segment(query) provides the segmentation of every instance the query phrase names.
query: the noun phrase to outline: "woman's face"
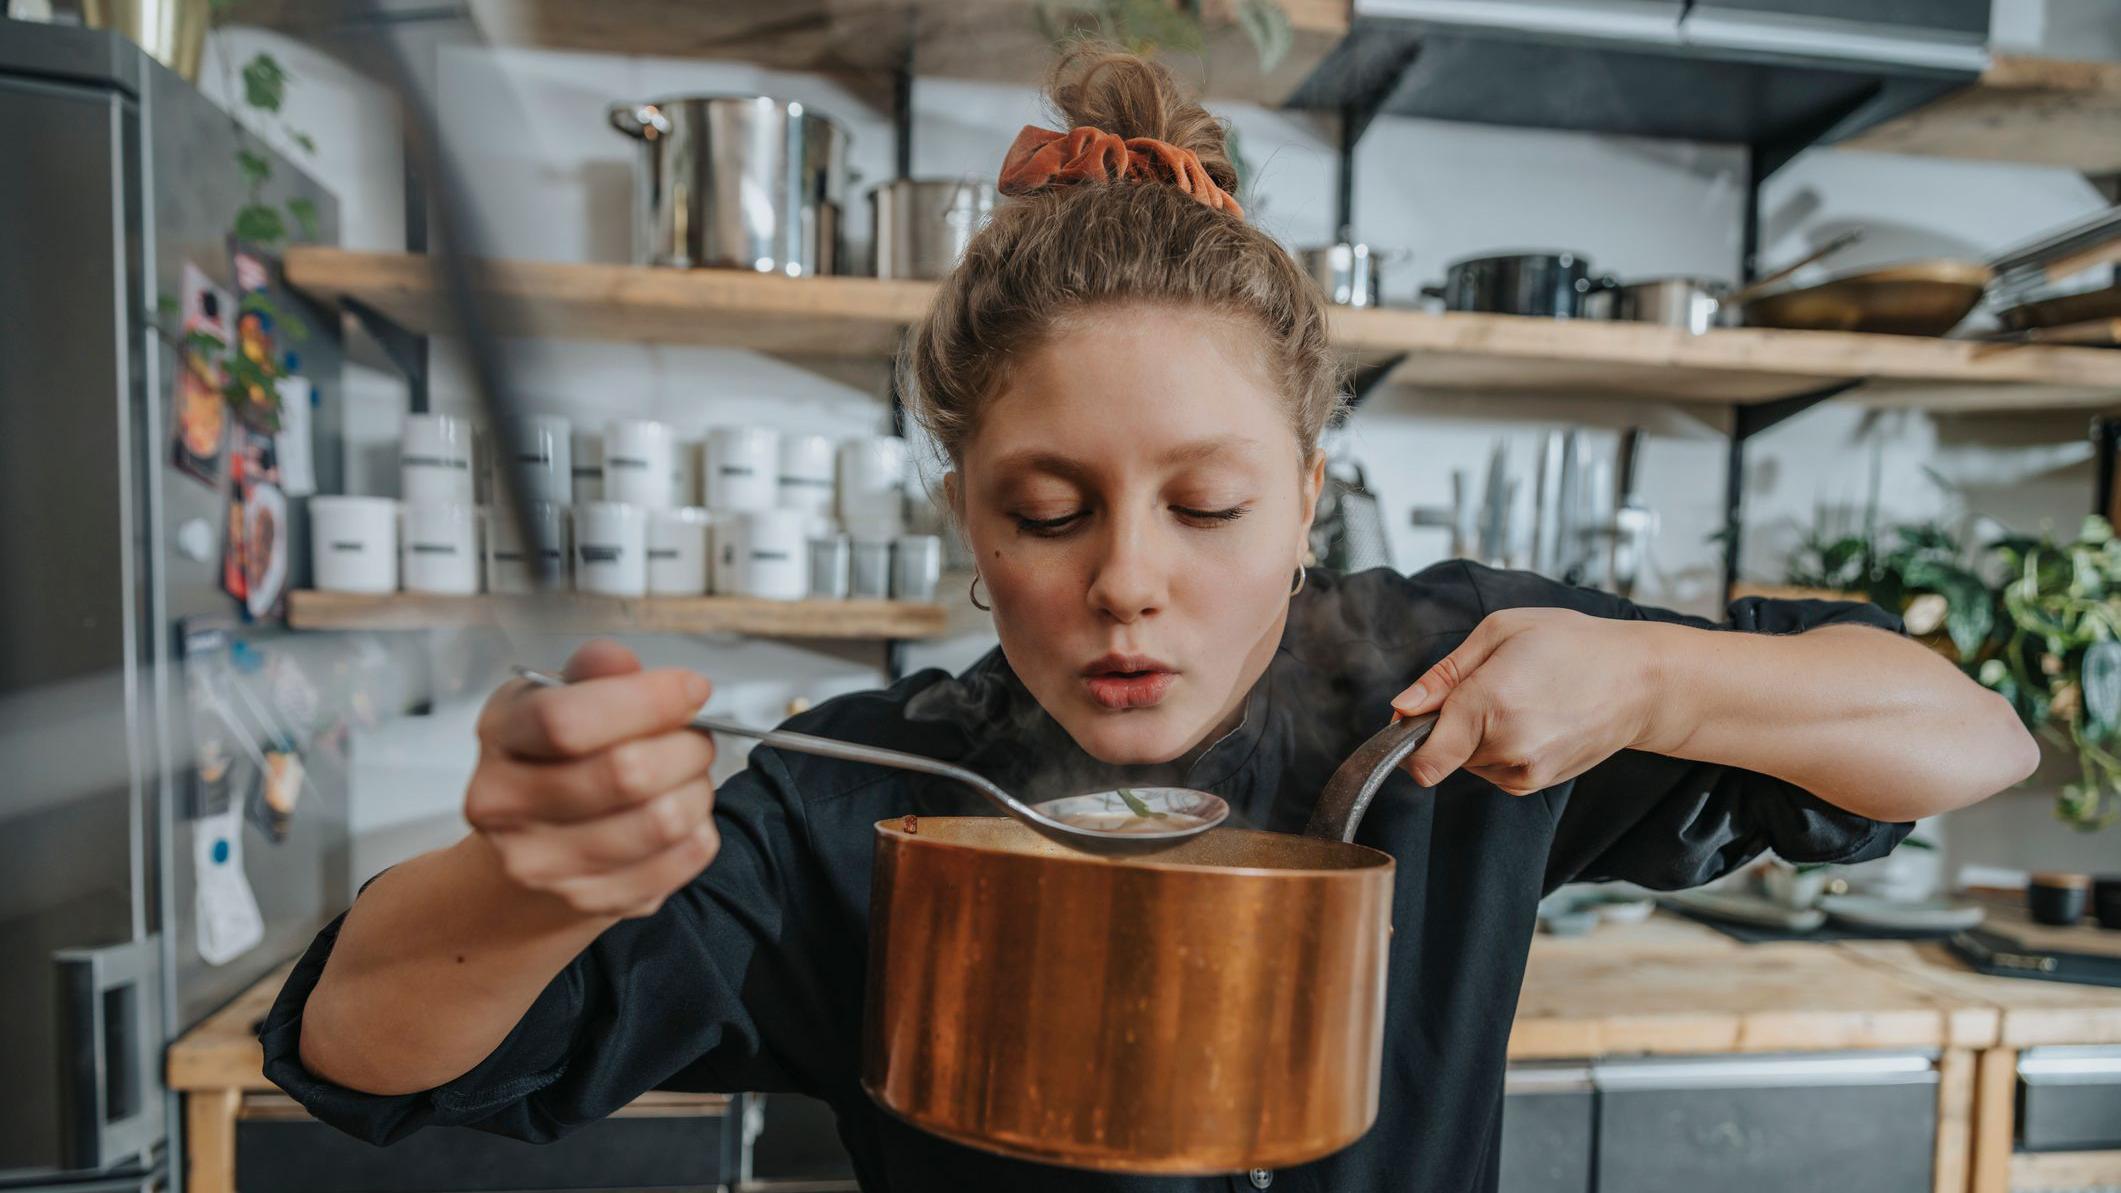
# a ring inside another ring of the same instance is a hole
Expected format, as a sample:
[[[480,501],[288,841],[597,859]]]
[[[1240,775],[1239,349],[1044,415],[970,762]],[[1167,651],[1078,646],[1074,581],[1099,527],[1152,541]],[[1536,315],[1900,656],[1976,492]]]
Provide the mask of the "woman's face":
[[[990,597],[1002,649],[1012,667],[1040,703],[1091,756],[1119,765],[1174,760],[1229,727],[1278,645],[1322,475],[1321,461],[1300,464],[1298,444],[1246,321],[1189,308],[1126,305],[1079,315],[1016,364],[963,449],[948,488]]]

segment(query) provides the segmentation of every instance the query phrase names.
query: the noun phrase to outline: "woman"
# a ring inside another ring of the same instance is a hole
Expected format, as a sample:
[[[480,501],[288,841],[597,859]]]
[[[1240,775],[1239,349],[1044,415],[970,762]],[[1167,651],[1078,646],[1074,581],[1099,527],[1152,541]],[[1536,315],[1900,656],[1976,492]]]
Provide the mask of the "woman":
[[[1072,134],[1026,129],[1004,165],[1005,204],[946,283],[909,356],[922,419],[951,459],[947,498],[979,564],[974,597],[991,601],[1001,649],[954,679],[934,671],[813,709],[794,728],[951,758],[1033,799],[1124,785],[1180,784],[1221,793],[1240,821],[1294,832],[1337,763],[1392,715],[1441,710],[1436,732],[1371,808],[1360,838],[1397,858],[1381,1117],[1365,1138],[1335,1156],[1250,1183],[1319,1190],[1493,1188],[1506,1038],[1541,893],[1572,879],[1620,879],[1675,889],[1725,873],[1769,848],[1796,862],[1851,862],[1883,856],[1920,817],[1974,802],[2028,774],[2036,749],[2005,703],[1889,629],[1893,620],[1867,605],[1741,600],[1724,628],[1535,577],[1450,562],[1415,576],[1307,572],[1302,563],[1339,383],[1319,295],[1274,241],[1242,220],[1219,125],[1140,60],[1088,53],[1064,63],[1054,97]],[[804,1091],[831,1102],[866,1189],[1214,1189],[1229,1180],[1134,1180],[1017,1163],[925,1136],[871,1105],[857,1084],[873,822],[888,817],[987,810],[945,780],[762,749],[717,793],[708,781],[712,742],[681,727],[710,689],[693,673],[644,670],[618,646],[592,643],[572,659],[569,689],[502,688],[487,705],[465,807],[473,835],[381,875],[300,963],[264,1027],[268,1073],[321,1118],[380,1142],[430,1123],[462,1123],[541,1140],[606,1114],[651,1087]]]

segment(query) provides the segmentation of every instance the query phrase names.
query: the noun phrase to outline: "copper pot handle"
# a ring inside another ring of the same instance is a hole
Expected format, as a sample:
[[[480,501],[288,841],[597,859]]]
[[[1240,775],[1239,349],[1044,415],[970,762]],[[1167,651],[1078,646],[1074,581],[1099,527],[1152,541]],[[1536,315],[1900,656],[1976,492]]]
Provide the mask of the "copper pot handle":
[[[1352,843],[1359,824],[1379,788],[1394,768],[1426,740],[1435,726],[1438,714],[1433,713],[1397,720],[1368,739],[1337,769],[1319,799],[1303,835],[1310,837]]]

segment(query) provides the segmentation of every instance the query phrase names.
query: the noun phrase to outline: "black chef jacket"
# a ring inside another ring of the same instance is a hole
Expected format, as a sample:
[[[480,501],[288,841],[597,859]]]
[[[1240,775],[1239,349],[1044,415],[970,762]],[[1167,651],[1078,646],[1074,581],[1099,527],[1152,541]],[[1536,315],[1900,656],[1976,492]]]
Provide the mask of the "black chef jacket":
[[[519,1138],[546,1141],[609,1113],[647,1090],[798,1091],[830,1102],[864,1190],[921,1193],[942,1190],[1204,1191],[1252,1188],[1246,1176],[1141,1179],[1027,1164],[931,1137],[881,1111],[859,1088],[859,1068],[874,822],[907,814],[984,814],[988,807],[946,779],[759,748],[718,794],[719,858],[652,916],[615,925],[557,976],[502,1044],[476,1068],[436,1090],[401,1096],[367,1096],[305,1072],[297,1053],[303,1008],[333,946],[338,924],[325,928],[298,964],[262,1027],[266,1074],[319,1118],[369,1141],[387,1143],[429,1124],[465,1124]],[[1528,797],[1512,797],[1462,771],[1425,795],[1401,772],[1377,796],[1356,838],[1397,858],[1379,1119],[1362,1139],[1331,1157],[1273,1174],[1281,1191],[1458,1191],[1495,1189],[1505,1050],[1541,894],[1569,880],[1624,879],[1662,890],[1691,886],[1726,873],[1770,848],[1792,862],[1855,862],[1885,855],[1912,826],[1868,821],[1778,780],[1732,768],[1624,751],[1577,778]],[[1183,784],[1227,799],[1237,823],[1300,832],[1335,766],[1389,718],[1391,699],[1497,609],[1549,605],[1611,618],[1714,624],[1525,574],[1450,562],[1408,578],[1382,569],[1346,577],[1315,571],[1293,604],[1282,643],[1246,704],[1241,725],[1185,766],[1117,768],[1095,763],[1036,704],[997,650],[956,678],[929,670],[880,691],[836,698],[790,721],[789,728],[953,759],[1032,800],[1122,785]],[[1830,623],[1898,627],[1872,605],[1747,598],[1732,605],[1723,629],[1784,634]]]

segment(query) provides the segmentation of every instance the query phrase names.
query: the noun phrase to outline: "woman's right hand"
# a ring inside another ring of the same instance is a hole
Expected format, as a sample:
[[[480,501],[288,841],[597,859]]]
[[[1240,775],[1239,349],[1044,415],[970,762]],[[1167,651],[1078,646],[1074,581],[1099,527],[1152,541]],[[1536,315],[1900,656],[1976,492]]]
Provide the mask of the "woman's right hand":
[[[712,691],[707,679],[686,669],[643,670],[632,652],[602,639],[583,645],[566,665],[567,687],[540,687],[519,679],[496,691],[479,719],[480,758],[467,790],[464,813],[511,883],[548,896],[581,916],[612,919],[650,915],[713,860],[720,844],[712,816],[714,742],[686,725]]]

